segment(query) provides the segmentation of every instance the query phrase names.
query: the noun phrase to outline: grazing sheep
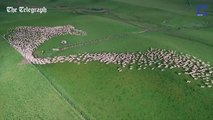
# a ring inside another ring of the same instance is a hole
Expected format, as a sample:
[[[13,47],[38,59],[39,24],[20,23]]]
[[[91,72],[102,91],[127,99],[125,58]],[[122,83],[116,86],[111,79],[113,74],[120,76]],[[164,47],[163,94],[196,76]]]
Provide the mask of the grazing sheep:
[[[116,53],[112,52],[96,53],[80,53],[76,55],[62,56],[57,56],[50,58],[51,57],[45,58],[38,58],[35,56],[33,56],[33,52],[42,44],[52,38],[56,36],[69,34],[72,35],[85,35],[86,33],[80,30],[75,29],[72,25],[65,25],[67,26],[47,27],[36,27],[28,26],[18,27],[14,29],[7,36],[7,40],[8,38],[10,44],[28,60],[34,64],[46,64],[70,62],[80,64],[80,62],[84,62],[86,65],[88,62],[97,61],[107,64],[117,64],[124,68],[127,66],[131,66],[128,68],[131,70],[133,69],[133,65],[137,65],[138,70],[141,70],[142,66],[144,66],[143,69],[150,67],[152,71],[156,68],[162,69],[160,71],[165,71],[167,69],[181,68],[183,73],[191,76],[194,80],[198,80],[198,78],[204,81],[204,84],[209,87],[211,87],[213,83],[213,68],[209,62],[206,63],[198,59],[194,56],[189,56],[191,55],[181,53],[177,55],[176,51],[171,50],[151,48],[143,53],[142,52],[130,53]],[[60,48],[52,48],[56,51],[60,51]],[[123,70],[119,67],[118,70],[120,72]],[[187,81],[188,84],[192,81]],[[179,72],[178,75],[182,75]]]

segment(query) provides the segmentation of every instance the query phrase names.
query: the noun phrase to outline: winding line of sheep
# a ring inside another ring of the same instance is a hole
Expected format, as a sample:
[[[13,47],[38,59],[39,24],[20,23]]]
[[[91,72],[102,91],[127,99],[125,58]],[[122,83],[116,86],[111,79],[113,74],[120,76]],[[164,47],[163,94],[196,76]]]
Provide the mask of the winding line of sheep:
[[[61,35],[68,35],[66,34],[75,35],[85,35],[86,33],[80,30],[75,29],[74,27],[70,25],[65,25],[67,26],[46,27],[41,27],[25,26],[17,27],[14,29],[9,30],[9,31],[5,36],[9,41],[10,44],[28,60],[32,62],[33,63],[38,63],[42,62],[41,59],[38,58],[38,59],[33,56],[33,53],[36,48],[46,41],[52,38],[53,37]],[[44,60],[45,62],[45,59]]]
[[[138,70],[147,69],[148,67],[153,70],[158,68],[162,71],[165,71],[167,69],[181,68],[183,71],[177,74],[179,75],[184,74],[189,75],[195,80],[202,80],[203,84],[199,87],[203,88],[208,87],[212,87],[213,83],[213,68],[210,63],[206,63],[196,58],[196,57],[181,53],[176,53],[176,51],[170,50],[151,48],[144,53],[140,52],[132,53],[116,53],[112,52],[94,53],[84,53],[75,55],[63,56],[59,56],[43,58],[37,58],[33,56],[33,53],[36,48],[46,41],[55,36],[68,34],[73,35],[85,35],[86,33],[80,30],[75,29],[72,25],[66,25],[68,26],[46,27],[18,27],[10,31],[6,36],[12,46],[26,58],[26,59],[34,64],[49,64],[61,62],[61,63],[66,62],[70,62],[78,64],[82,63],[86,64],[93,61],[98,61],[102,62],[106,64],[117,64],[121,66],[118,69],[119,72],[123,72],[121,71],[126,67],[131,70],[135,67]],[[189,79],[186,83],[190,83]]]

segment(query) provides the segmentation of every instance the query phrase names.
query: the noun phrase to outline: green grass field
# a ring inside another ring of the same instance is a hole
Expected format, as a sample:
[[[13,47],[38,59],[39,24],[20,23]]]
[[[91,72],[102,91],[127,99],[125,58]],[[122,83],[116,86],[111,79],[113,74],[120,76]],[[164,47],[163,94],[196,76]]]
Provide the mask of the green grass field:
[[[83,119],[79,113],[71,106],[69,104],[55,89],[49,82],[37,69],[34,65],[22,63],[23,58],[1,38],[0,41],[1,46],[0,51],[1,64],[0,69],[0,88],[1,92],[0,101],[1,99],[0,106],[0,110],[1,114],[0,119],[5,120],[20,119],[24,120],[35,119],[71,119],[76,120]],[[5,52],[2,51],[7,51]]]
[[[178,69],[162,72],[158,69],[152,70],[148,69],[140,71],[134,69],[131,71],[127,69],[119,73],[116,65],[107,65],[97,62],[77,65],[72,63],[61,63],[46,65],[41,65],[23,64],[23,59],[1,36],[0,41],[0,101],[0,120],[24,119],[75,120],[83,119],[90,120],[213,120],[213,96],[211,88],[201,89],[199,82],[195,82],[192,78],[186,75],[177,76]],[[0,5],[3,7],[11,5],[45,6],[50,9],[47,14],[7,14],[4,9],[0,8],[0,35],[4,34],[10,28],[18,26],[54,26],[70,24],[86,32],[87,36],[72,36],[68,35],[55,37],[41,45],[35,52],[37,56],[42,57],[73,54],[87,52],[129,52],[146,51],[149,47],[175,50],[195,56],[200,59],[213,65],[213,16],[197,17],[195,13],[196,6],[201,3],[208,4],[211,12],[213,5],[211,1],[173,0],[113,0],[106,1],[92,0],[80,0],[76,1],[72,0],[46,0],[41,2],[35,1],[23,0],[10,2],[3,0]],[[93,40],[104,40],[98,43],[68,49],[63,51],[53,52],[52,48],[64,46],[59,42],[63,39],[67,39],[68,44],[81,43]],[[103,8],[106,12],[100,12],[94,11],[90,8]],[[190,84],[186,84],[186,80],[194,81]]]

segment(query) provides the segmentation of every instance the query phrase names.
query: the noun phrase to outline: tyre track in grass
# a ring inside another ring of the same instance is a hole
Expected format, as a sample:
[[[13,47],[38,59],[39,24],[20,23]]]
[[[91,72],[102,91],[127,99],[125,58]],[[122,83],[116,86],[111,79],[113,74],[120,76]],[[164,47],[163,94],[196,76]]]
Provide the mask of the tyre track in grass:
[[[183,36],[179,34],[171,33],[166,33],[168,36],[175,37],[188,41],[189,41],[201,44],[209,47],[213,47],[213,44],[210,44],[206,42],[198,40],[199,39],[194,39],[189,37]]]

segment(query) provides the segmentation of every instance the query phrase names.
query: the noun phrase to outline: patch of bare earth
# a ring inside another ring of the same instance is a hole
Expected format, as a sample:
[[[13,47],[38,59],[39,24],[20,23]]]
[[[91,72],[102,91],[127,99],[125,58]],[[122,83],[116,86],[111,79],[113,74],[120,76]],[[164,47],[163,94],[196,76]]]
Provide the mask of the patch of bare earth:
[[[20,61],[19,65],[31,64],[30,63],[27,59],[23,58],[21,62]]]

